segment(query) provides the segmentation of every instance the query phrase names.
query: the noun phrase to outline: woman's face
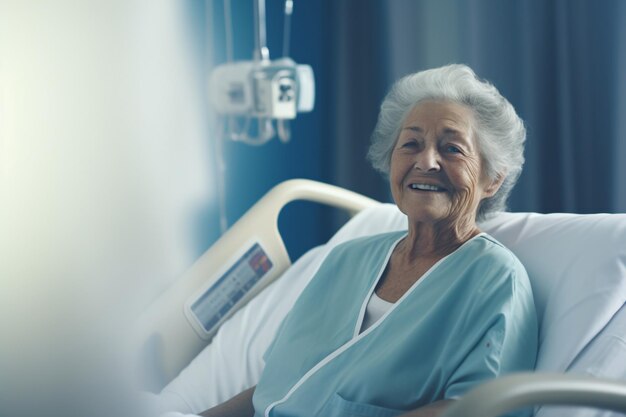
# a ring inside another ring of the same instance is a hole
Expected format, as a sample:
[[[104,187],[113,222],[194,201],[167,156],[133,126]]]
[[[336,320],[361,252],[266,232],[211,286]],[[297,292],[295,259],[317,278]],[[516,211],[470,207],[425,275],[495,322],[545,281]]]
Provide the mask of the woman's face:
[[[490,185],[490,181],[482,173],[482,164],[473,129],[474,118],[471,110],[466,106],[452,102],[436,101],[425,101],[416,105],[408,115],[405,120],[391,156],[390,179],[393,197],[400,210],[408,216],[411,222],[423,222],[432,223],[444,220],[451,222],[471,220],[473,225],[477,208],[483,198],[493,195],[498,187]]]

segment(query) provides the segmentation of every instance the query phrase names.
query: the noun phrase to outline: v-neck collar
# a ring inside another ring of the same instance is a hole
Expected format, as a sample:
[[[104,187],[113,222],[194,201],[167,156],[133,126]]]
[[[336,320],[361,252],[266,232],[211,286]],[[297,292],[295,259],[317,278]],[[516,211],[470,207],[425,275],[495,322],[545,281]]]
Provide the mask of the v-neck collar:
[[[486,235],[486,233],[482,232],[467,240],[452,252],[442,258],[432,266],[414,283],[409,288],[377,321],[364,331],[361,331],[368,303],[378,284],[385,270],[396,247],[402,240],[408,236],[408,232],[403,232],[391,245],[378,271],[376,278],[373,282],[365,298],[362,303],[357,322],[354,330],[352,339],[360,338],[364,337],[379,327],[390,314],[401,305],[404,300],[409,297],[411,293],[439,267],[443,263],[448,259],[457,253],[470,242],[479,237]]]

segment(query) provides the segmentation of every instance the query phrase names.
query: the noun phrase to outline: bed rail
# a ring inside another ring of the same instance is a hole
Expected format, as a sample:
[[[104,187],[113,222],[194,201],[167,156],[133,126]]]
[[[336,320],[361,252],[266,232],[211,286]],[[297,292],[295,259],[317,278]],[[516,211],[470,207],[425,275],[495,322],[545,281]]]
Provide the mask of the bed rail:
[[[296,200],[312,201],[345,210],[353,215],[366,208],[380,203],[365,196],[334,186],[310,180],[294,179],[277,185],[252,207],[214,244],[163,294],[156,300],[138,321],[137,340],[143,374],[149,373],[151,380],[160,380],[159,385],[149,384],[148,389],[157,390],[174,377],[208,344],[221,324],[285,271],[292,264],[278,229],[278,216],[285,205]],[[227,283],[235,273],[245,277],[239,288]],[[235,303],[217,308],[218,302],[229,296],[235,297]]]
[[[560,405],[592,407],[626,413],[626,386],[624,382],[578,375],[543,373],[521,373],[496,379],[480,386],[473,390],[449,407],[442,417],[496,417],[501,416],[510,411],[525,407],[539,405]]]

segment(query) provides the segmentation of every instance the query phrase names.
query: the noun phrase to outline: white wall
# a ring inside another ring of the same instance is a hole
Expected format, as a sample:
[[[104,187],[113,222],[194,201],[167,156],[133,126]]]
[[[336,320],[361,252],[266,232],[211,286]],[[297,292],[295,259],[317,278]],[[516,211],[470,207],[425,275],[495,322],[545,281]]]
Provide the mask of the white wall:
[[[203,46],[190,1],[5,1],[0,2],[0,339],[0,381],[12,380],[11,389],[0,394],[0,409],[14,402],[26,415],[40,411],[32,400],[22,401],[20,395],[35,389],[37,395],[66,400],[62,386],[85,388],[82,381],[101,374],[86,371],[107,368],[114,363],[123,369],[124,342],[129,323],[138,311],[193,261],[194,215],[209,203],[214,191],[209,158],[203,58],[198,55]],[[118,378],[115,370],[106,377]]]

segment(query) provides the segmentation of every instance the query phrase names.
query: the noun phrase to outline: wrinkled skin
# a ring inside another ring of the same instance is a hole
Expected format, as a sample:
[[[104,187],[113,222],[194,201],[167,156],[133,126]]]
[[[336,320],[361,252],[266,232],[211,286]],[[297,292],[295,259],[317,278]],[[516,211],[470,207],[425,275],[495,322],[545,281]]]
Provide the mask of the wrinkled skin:
[[[477,208],[481,200],[494,194],[501,182],[490,180],[483,172],[483,165],[473,127],[474,117],[471,108],[453,102],[437,101],[425,101],[417,104],[407,116],[391,155],[390,184],[393,197],[400,210],[409,217],[409,235],[407,240],[427,237],[444,252],[448,252],[478,232],[475,222]],[[438,191],[412,189],[410,184],[424,184],[438,187]]]

